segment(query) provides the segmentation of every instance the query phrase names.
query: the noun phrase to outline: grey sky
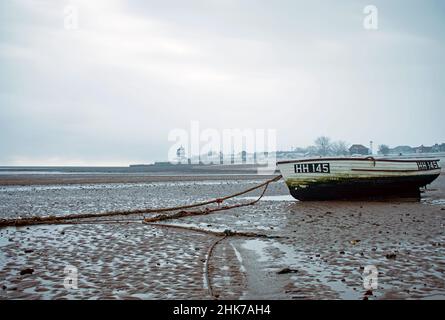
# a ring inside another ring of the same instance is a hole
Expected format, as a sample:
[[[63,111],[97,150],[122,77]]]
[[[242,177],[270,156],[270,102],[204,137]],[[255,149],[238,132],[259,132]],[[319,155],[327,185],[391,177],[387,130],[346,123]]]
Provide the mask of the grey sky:
[[[170,144],[167,139],[169,131],[175,128],[189,129],[190,120],[199,120],[202,128],[250,128],[277,129],[278,149],[309,145],[320,134],[352,143],[399,144],[417,145],[445,142],[444,118],[445,78],[445,1],[371,1],[349,0],[338,1],[178,0],[151,1],[85,0],[80,1],[32,0],[4,0],[0,5],[0,165],[126,164],[166,159]],[[372,31],[363,29],[363,7],[373,3],[379,10],[379,30]],[[64,28],[64,7],[71,4],[78,7],[79,29],[70,31]]]

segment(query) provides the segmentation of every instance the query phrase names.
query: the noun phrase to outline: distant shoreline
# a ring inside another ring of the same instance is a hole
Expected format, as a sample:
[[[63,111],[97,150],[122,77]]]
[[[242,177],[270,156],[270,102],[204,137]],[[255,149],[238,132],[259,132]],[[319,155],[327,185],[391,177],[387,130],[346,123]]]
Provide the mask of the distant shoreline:
[[[124,184],[139,183],[167,182],[190,181],[221,180],[261,180],[273,177],[275,175],[260,175],[252,173],[250,174],[222,174],[184,174],[180,175],[176,174],[152,175],[130,174],[71,174],[67,175],[55,174],[34,174],[20,175],[10,174],[0,175],[0,186],[19,186],[42,185],[61,185],[84,184],[111,184],[120,183]]]

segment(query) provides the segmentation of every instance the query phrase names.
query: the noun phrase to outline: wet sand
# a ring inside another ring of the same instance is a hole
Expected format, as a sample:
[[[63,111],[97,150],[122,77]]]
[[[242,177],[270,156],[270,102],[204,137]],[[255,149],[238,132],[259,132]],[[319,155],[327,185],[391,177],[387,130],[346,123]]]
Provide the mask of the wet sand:
[[[267,179],[273,177],[273,175],[258,175],[254,173],[248,174],[235,174],[231,173],[223,174],[202,174],[198,175],[188,174],[181,174],[165,172],[159,175],[142,173],[131,174],[127,173],[117,174],[108,173],[94,174],[76,174],[74,173],[68,174],[4,174],[0,175],[0,186],[20,186],[43,185],[67,185],[86,184],[84,185],[97,184],[123,183],[127,184],[134,183],[169,182],[174,181],[196,181],[219,180],[229,180],[233,179],[240,180],[249,180],[253,178],[258,179]]]
[[[254,206],[219,212],[211,215],[182,218],[168,223],[218,230],[248,231],[279,237],[275,239],[228,237],[216,246],[210,262],[210,277],[214,292],[221,299],[363,299],[367,290],[363,286],[364,268],[369,265],[377,266],[379,286],[365,297],[372,299],[445,299],[445,177],[443,173],[423,195],[420,202],[403,200],[377,201],[298,202],[291,199],[282,180],[271,185],[264,199]],[[142,216],[135,216],[134,222],[47,226],[36,226],[0,229],[0,299],[210,299],[204,274],[204,267],[208,248],[219,237],[209,234],[172,228],[162,228],[140,223]],[[183,181],[170,176],[167,180],[142,182],[105,180],[99,183],[37,185],[28,181],[24,186],[12,185],[0,185],[0,218],[11,217],[82,212],[97,212],[119,209],[178,205],[218,197],[240,191],[263,181],[263,177],[247,176],[234,178],[226,176],[209,176]],[[65,289],[64,284],[66,266],[75,266],[78,271],[78,289]],[[26,268],[35,269],[32,274],[19,275]],[[277,274],[283,268],[290,268],[296,272]],[[229,203],[251,200],[246,197]],[[259,191],[251,193],[249,197],[258,195]]]

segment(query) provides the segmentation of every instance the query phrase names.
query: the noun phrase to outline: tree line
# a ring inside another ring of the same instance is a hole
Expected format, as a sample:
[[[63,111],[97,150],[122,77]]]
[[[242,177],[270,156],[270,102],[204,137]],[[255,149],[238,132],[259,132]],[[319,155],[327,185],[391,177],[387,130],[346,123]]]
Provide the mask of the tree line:
[[[329,137],[325,136],[321,136],[315,139],[314,144],[306,148],[297,148],[295,151],[311,155],[315,155],[326,156],[331,155],[342,156],[349,155],[349,146],[347,142],[341,140],[333,141]]]

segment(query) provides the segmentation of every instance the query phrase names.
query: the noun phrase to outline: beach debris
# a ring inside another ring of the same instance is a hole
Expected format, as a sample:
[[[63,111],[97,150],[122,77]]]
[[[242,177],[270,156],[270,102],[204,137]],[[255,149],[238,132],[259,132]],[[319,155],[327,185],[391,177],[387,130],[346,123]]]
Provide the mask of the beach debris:
[[[7,289],[6,285],[3,285],[2,288],[4,290],[6,290]]]
[[[32,268],[26,268],[20,271],[20,275],[32,274],[34,271],[34,269]]]
[[[388,253],[387,255],[386,253],[386,258],[389,259],[396,259],[396,254],[394,253]]]
[[[285,274],[292,273],[296,273],[299,271],[296,269],[292,269],[288,267],[286,267],[282,269],[277,272],[277,274]]]
[[[339,253],[343,255],[344,253],[345,255],[345,251],[340,251]]]
[[[24,253],[31,253],[35,251],[32,249],[26,249],[25,248]]]
[[[350,242],[352,245],[356,245],[357,243],[361,242],[361,240],[355,239],[354,240],[350,240]]]

